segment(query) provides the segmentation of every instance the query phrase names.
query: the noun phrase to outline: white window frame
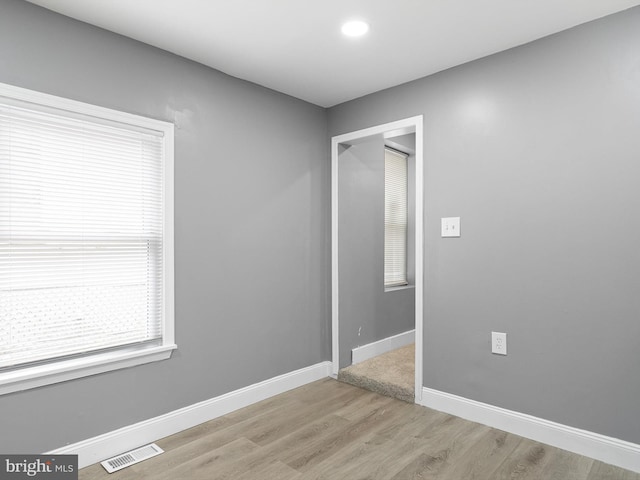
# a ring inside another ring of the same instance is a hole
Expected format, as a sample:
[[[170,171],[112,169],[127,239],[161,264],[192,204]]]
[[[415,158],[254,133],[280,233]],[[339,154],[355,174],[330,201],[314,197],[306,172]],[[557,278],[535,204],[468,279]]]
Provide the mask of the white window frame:
[[[173,188],[174,152],[174,124],[110,109],[5,84],[0,83],[0,97],[31,103],[41,107],[49,107],[73,113],[156,131],[162,135],[164,140],[164,173],[163,230],[163,272],[162,339],[159,345],[136,346],[78,357],[51,361],[37,365],[0,371],[0,395],[128,367],[168,359],[176,346],[174,336],[174,196]]]

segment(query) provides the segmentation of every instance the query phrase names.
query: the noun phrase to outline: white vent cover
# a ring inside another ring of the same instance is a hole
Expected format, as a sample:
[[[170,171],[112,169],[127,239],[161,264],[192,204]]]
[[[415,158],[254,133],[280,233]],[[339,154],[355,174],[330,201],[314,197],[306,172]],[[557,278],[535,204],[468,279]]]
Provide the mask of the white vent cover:
[[[150,444],[101,462],[102,465],[108,473],[112,473],[165,452],[155,444]]]

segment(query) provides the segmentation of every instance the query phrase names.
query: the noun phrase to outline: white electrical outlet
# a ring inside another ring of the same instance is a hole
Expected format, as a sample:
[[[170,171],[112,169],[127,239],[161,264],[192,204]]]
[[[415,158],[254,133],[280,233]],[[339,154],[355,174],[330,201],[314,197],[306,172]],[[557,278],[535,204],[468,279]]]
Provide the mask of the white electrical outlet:
[[[507,355],[507,334],[498,332],[491,332],[492,344],[492,353],[497,354],[503,355]]]

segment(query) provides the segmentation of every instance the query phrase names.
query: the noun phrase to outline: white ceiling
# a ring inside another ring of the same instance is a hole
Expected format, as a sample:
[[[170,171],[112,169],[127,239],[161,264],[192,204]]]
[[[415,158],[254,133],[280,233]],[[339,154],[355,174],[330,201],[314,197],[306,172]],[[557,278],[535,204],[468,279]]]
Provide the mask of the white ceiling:
[[[27,0],[33,3],[194,60],[229,74],[326,107],[425,76],[571,27],[640,4],[640,0],[301,0]],[[343,22],[355,18],[366,20],[372,28],[366,37],[356,39],[344,37],[339,30]]]

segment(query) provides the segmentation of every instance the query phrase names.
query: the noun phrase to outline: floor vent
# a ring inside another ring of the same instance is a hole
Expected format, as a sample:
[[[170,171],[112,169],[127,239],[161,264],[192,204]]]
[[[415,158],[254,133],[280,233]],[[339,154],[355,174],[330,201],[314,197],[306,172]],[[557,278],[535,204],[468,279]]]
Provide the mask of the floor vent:
[[[155,444],[150,444],[101,462],[102,465],[108,473],[112,473],[150,458],[165,452]]]

